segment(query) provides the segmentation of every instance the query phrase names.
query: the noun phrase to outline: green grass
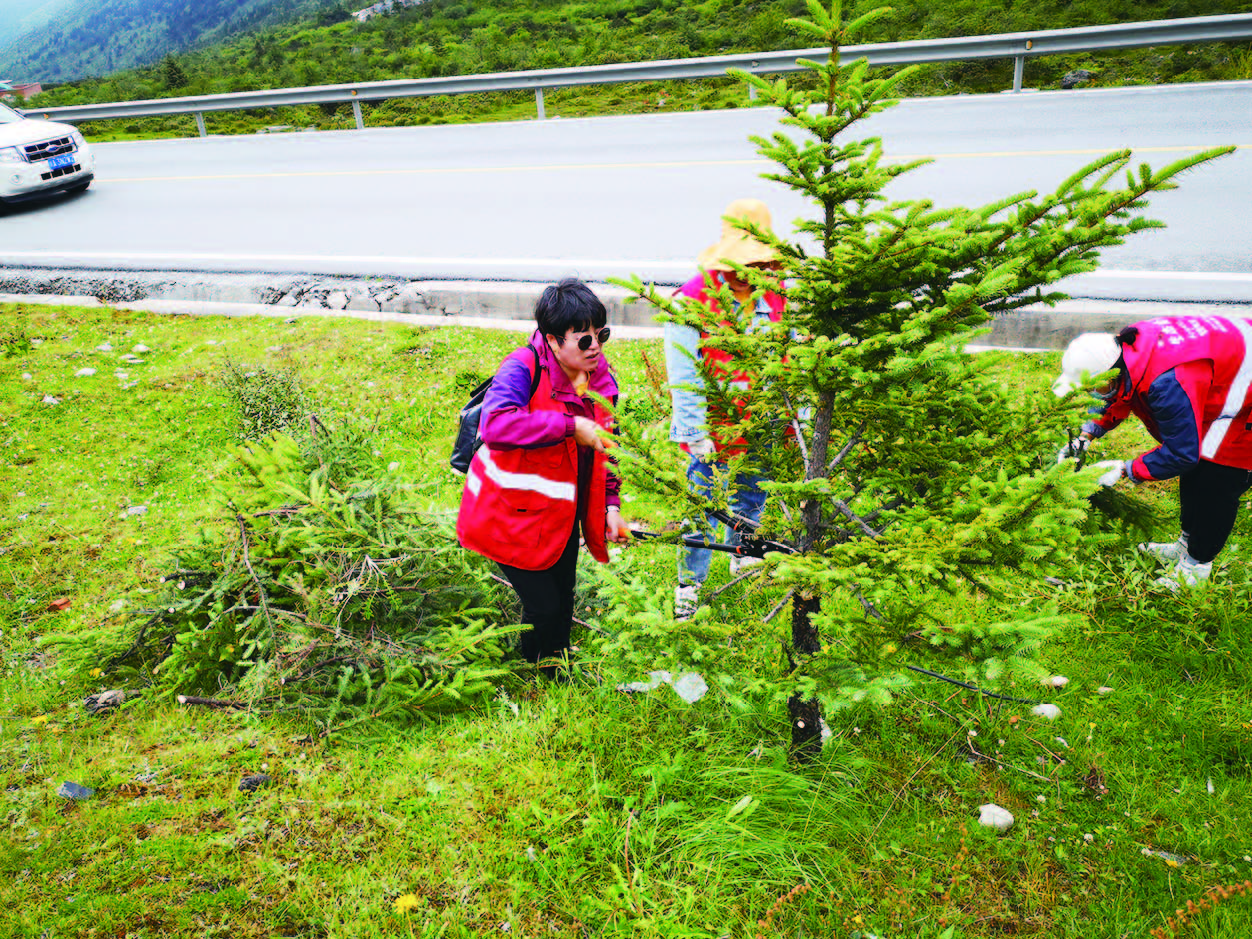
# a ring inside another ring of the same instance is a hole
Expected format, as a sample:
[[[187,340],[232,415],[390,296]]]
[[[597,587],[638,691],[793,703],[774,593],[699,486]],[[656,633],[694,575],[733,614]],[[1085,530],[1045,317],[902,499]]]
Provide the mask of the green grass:
[[[319,739],[303,716],[191,711],[148,694],[105,717],[88,717],[80,703],[104,679],[63,673],[45,636],[82,630],[153,602],[171,552],[202,528],[213,530],[237,469],[230,453],[235,431],[219,375],[226,364],[295,371],[323,417],[374,426],[377,462],[425,484],[433,511],[453,511],[461,482],[445,468],[456,406],[519,339],[513,334],[342,321],[165,317],[109,310],[9,306],[0,308],[0,631],[0,763],[6,835],[0,839],[0,936],[779,936],[1142,936],[1212,887],[1252,878],[1252,697],[1246,665],[1252,608],[1247,562],[1252,523],[1245,511],[1212,587],[1180,598],[1144,588],[1156,574],[1122,548],[1093,551],[1069,587],[1026,589],[1023,604],[1057,601],[1078,623],[1046,647],[1043,660],[1071,683],[1046,695],[1063,709],[1055,724],[1033,717],[1027,707],[923,680],[887,711],[853,710],[830,716],[833,740],[813,767],[787,763],[785,715],[768,701],[737,701],[718,688],[690,707],[666,690],[630,697],[587,679],[566,686],[512,681],[497,696],[432,725],[407,729],[366,725],[351,737]],[[777,598],[766,588],[731,589],[713,603],[746,667],[770,668],[771,629],[756,622]],[[612,359],[641,419],[663,420],[664,402],[646,380],[643,356],[660,361],[659,343],[612,342]],[[1234,897],[1198,916],[1181,934],[1224,939],[1246,936],[1252,898]],[[668,591],[674,573],[671,551],[637,547],[616,564]],[[1043,394],[1057,357],[1002,357],[1005,379]],[[999,838],[976,826],[977,806],[991,800],[1012,810],[1018,824]],[[655,526],[670,520],[664,502],[637,493],[626,514]],[[1124,426],[1110,444],[1111,455],[1129,454],[1147,441],[1138,426]],[[95,787],[92,800],[73,804],[54,795],[63,779]],[[1170,536],[1176,507],[1172,485],[1153,488]],[[248,794],[236,789],[244,774],[266,771],[275,784]],[[582,633],[588,677],[613,666],[594,657],[595,636]],[[117,355],[146,344],[142,365],[118,365]],[[1009,685],[1007,693],[1039,698],[1039,688]]]

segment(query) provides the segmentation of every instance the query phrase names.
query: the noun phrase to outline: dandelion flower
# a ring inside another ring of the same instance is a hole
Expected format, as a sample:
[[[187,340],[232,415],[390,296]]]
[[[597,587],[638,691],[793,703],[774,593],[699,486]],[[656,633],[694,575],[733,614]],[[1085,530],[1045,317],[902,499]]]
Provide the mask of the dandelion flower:
[[[394,903],[394,907],[397,912],[401,914],[406,914],[418,908],[422,905],[421,900],[414,894],[407,894],[397,897]]]
[[[92,677],[99,677],[102,673],[102,668],[95,668],[90,671],[89,674]]]
[[[37,715],[31,719],[32,723],[41,724],[46,724],[49,719],[49,715]]]

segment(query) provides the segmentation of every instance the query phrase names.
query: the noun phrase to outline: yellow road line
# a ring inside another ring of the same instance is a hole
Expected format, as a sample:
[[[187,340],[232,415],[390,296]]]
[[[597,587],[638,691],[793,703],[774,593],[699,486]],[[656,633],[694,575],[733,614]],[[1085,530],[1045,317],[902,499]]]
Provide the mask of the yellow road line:
[[[212,174],[177,176],[156,176],[103,179],[98,182],[117,183],[174,182],[257,179],[484,174],[550,172],[557,171],[692,168],[724,166],[759,166],[776,165],[765,159],[736,159],[732,160],[709,160],[532,165],[512,166],[337,170],[289,172]],[[997,151],[908,155],[888,155],[887,159],[893,163],[923,159],[935,160],[1075,156],[1099,156],[1119,148],[1085,148],[1025,151]],[[1134,154],[1199,152],[1212,148],[1204,146],[1131,147]],[[1238,145],[1238,149],[1250,149],[1252,145]]]

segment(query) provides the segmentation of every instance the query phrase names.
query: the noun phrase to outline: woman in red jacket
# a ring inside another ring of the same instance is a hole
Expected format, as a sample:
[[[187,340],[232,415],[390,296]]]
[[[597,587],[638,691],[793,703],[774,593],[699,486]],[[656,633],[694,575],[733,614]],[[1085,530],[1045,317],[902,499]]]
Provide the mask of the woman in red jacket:
[[[589,391],[615,403],[619,389],[602,349],[610,337],[605,306],[583,282],[569,278],[545,290],[535,308],[537,327],[528,345],[512,352],[502,363],[484,401],[479,431],[483,443],[469,466],[456,527],[461,545],[497,562],[522,601],[523,621],[532,627],[521,636],[522,654],[531,662],[562,655],[569,648],[580,525],[584,543],[596,561],[608,562],[606,543],[631,540],[620,518],[619,480],[610,470],[602,435],[612,430],[611,413],[588,396]],[[532,384],[535,366],[539,369],[538,384]]]
[[[1234,317],[1160,317],[1131,325],[1116,336],[1093,333],[1080,334],[1068,347],[1054,391],[1059,395],[1090,384],[1089,379],[1116,368],[1117,376],[1093,391],[1106,404],[1092,411],[1097,417],[1083,426],[1082,438],[1099,439],[1133,412],[1160,446],[1114,467],[1103,481],[1110,485],[1123,476],[1136,483],[1179,477],[1181,532],[1176,542],[1142,544],[1140,548],[1174,564],[1168,583],[1195,585],[1209,578],[1213,559],[1222,550],[1234,525],[1241,499],[1252,484],[1252,321]]]

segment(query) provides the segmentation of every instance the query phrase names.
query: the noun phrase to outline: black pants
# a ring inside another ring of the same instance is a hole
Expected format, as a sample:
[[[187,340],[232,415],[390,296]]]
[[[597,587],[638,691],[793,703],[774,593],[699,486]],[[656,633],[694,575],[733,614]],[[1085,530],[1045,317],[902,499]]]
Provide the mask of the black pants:
[[[1223,548],[1233,528],[1242,497],[1252,485],[1252,472],[1201,460],[1196,468],[1181,476],[1179,483],[1181,510],[1181,530],[1188,534],[1188,554],[1199,563],[1211,562]]]
[[[528,571],[502,564],[500,568],[520,598],[522,605],[522,621],[532,627],[520,636],[523,657],[532,662],[561,653],[569,647],[574,605],[574,594],[579,540],[576,525],[559,559],[551,568],[539,571]]]

